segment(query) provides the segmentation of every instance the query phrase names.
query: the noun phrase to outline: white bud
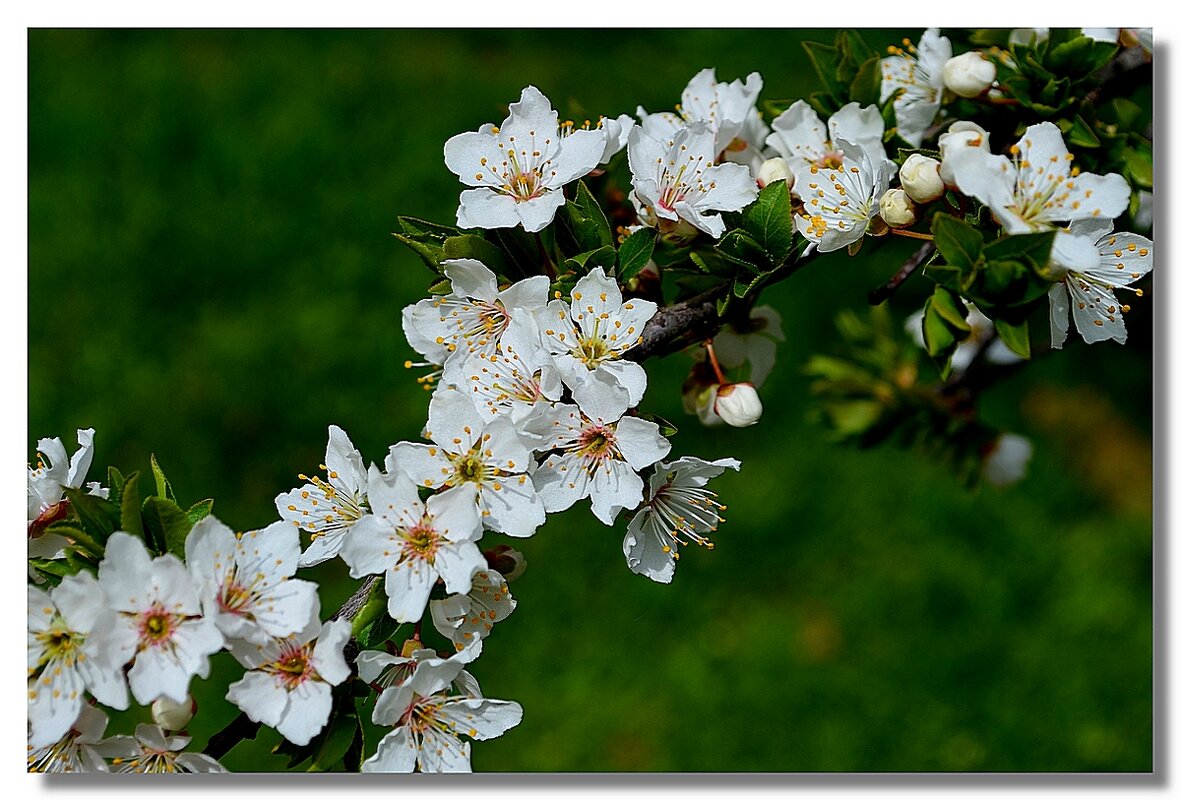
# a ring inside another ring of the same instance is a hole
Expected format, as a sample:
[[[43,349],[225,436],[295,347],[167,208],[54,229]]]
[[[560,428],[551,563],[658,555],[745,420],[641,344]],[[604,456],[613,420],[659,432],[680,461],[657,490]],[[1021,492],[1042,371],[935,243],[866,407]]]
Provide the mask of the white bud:
[[[190,696],[186,697],[185,701],[179,704],[164,695],[154,701],[151,706],[151,713],[153,721],[163,729],[167,731],[176,732],[183,730],[193,718],[197,708],[195,700]]]
[[[794,175],[791,171],[785,159],[781,157],[775,157],[765,160],[758,170],[756,181],[759,188],[764,188],[771,183],[777,180],[787,180],[789,190],[794,184]]]
[[[1026,437],[1007,433],[1000,436],[984,456],[982,467],[985,480],[997,487],[1010,485],[1023,479],[1027,472],[1028,464],[1032,455],[1032,444]]]
[[[715,404],[719,387],[716,383],[697,394],[695,405],[695,412],[703,425],[709,427],[716,427],[723,424],[723,420],[715,411]]]
[[[713,405],[714,411],[724,422],[734,427],[748,427],[758,422],[763,411],[761,401],[754,386],[746,382],[724,385],[718,388],[716,399]]]
[[[941,160],[940,175],[945,184],[955,186],[954,176],[948,163],[948,159],[950,155],[962,149],[971,147],[982,148],[987,152],[989,148],[989,135],[987,131],[975,123],[968,121],[957,121],[950,126],[947,132],[941,135],[938,140]]]
[[[943,196],[945,186],[939,171],[940,163],[935,159],[916,153],[908,157],[899,171],[899,180],[907,195],[916,203],[921,204],[931,202]]]
[[[904,228],[911,225],[916,221],[915,204],[903,189],[893,188],[886,191],[881,198],[879,206],[879,212],[883,221],[892,228]]]
[[[953,93],[966,98],[977,97],[991,86],[997,75],[996,65],[976,51],[972,51],[952,58],[945,62],[942,73],[944,86]]]

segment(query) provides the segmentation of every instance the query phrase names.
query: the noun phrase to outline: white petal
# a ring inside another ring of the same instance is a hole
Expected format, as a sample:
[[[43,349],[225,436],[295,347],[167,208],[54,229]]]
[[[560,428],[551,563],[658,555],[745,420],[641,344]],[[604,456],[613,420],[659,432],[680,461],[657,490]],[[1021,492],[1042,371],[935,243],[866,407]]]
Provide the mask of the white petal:
[[[417,758],[418,751],[410,735],[409,726],[400,726],[382,738],[374,754],[361,765],[361,773],[388,772],[413,772]]]

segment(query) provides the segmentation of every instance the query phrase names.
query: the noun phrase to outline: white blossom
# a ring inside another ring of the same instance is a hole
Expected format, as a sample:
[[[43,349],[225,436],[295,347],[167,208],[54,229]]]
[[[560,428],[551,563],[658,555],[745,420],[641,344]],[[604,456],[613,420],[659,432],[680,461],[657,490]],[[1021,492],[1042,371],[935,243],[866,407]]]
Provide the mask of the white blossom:
[[[794,175],[785,159],[781,157],[773,157],[764,160],[756,173],[756,184],[761,189],[778,180],[787,181],[789,190],[794,184]]]
[[[763,407],[757,391],[751,383],[747,382],[720,385],[714,403],[714,411],[724,422],[733,427],[748,427],[757,423],[762,415]]]
[[[376,722],[393,719],[413,701],[416,692],[429,694],[435,690],[426,688],[434,682],[442,681],[443,685],[458,684],[475,687],[475,694],[479,696],[478,685],[464,669],[468,661],[457,654],[445,658],[440,656],[432,649],[423,647],[420,641],[412,639],[403,644],[403,655],[390,654],[382,651],[368,650],[359,653],[356,660],[358,675],[361,680],[380,689],[371,717]]]
[[[437,631],[450,639],[462,661],[469,662],[479,656],[482,651],[483,639],[491,633],[493,625],[509,616],[517,605],[503,576],[494,569],[479,570],[472,576],[471,587],[466,593],[454,594],[442,599],[430,601],[431,620]]]
[[[93,459],[93,428],[76,430],[79,449],[69,458],[60,438],[43,438],[38,441],[38,459],[36,467],[28,466],[28,527],[29,535],[28,556],[40,558],[63,558],[69,541],[61,535],[42,531],[43,526],[57,518],[64,510],[62,505],[65,488],[81,488]],[[87,484],[90,495],[106,497],[108,491],[100,487],[97,481]]]
[[[334,424],[330,428],[324,463],[319,468],[326,472],[326,479],[301,474],[300,479],[308,483],[276,497],[275,504],[282,519],[311,534],[311,543],[299,559],[299,566],[306,567],[315,565],[332,558],[339,552],[341,545],[351,526],[368,513],[366,498],[366,473],[361,456],[345,432]]]
[[[899,171],[899,180],[908,197],[915,203],[922,204],[928,203],[943,197],[946,187],[940,175],[940,163],[935,159],[916,153],[908,157]]]
[[[893,102],[898,135],[915,148],[922,144],[925,132],[935,119],[942,101],[944,64],[953,56],[949,38],[939,35],[939,28],[929,28],[923,34],[917,48],[907,40],[903,39],[904,49],[892,46],[888,50],[890,54],[880,62],[882,74],[880,103],[884,104],[900,88],[903,93]]]
[[[159,725],[142,723],[137,726],[134,737],[122,736],[111,738],[102,746],[105,754],[116,757],[109,763],[114,773],[224,773],[229,772],[216,760],[204,754],[184,751],[193,738],[182,735],[167,736]]]
[[[1014,434],[1005,433],[992,443],[984,456],[982,463],[982,477],[991,484],[998,487],[1008,486],[1021,480],[1026,476],[1033,450],[1032,443],[1025,437]]]
[[[858,145],[837,139],[844,152],[843,163],[827,169],[812,164],[805,173],[797,178],[795,188],[802,202],[803,213],[795,213],[796,229],[807,239],[815,244],[819,252],[829,252],[857,243],[865,234],[871,220],[879,214],[881,197],[888,190],[888,181],[885,176],[886,163],[865,153]]]
[[[497,228],[521,225],[526,232],[537,232],[552,222],[557,210],[565,201],[562,187],[582,177],[599,165],[607,146],[607,132],[601,128],[560,133],[557,114],[546,97],[532,85],[522,91],[520,100],[509,105],[509,115],[501,126],[455,135],[444,144],[444,155],[446,166],[471,188],[462,192],[457,217],[461,228]]]
[[[985,153],[989,153],[989,133],[983,128],[974,122],[963,120],[958,120],[950,125],[947,131],[939,136],[938,142],[940,154],[939,176],[946,185],[957,186],[953,168],[948,161],[953,153],[966,148],[977,148]]]
[[[781,316],[772,306],[763,305],[752,308],[747,320],[740,325],[730,322],[713,338],[713,349],[720,364],[727,368],[737,368],[747,364],[750,368],[750,381],[756,388],[762,385],[774,366],[778,343],[784,341]],[[698,353],[704,353],[703,349],[699,349]]]
[[[832,169],[844,163],[844,152],[838,140],[855,144],[873,161],[881,163],[884,180],[889,182],[898,166],[888,160],[882,140],[884,132],[884,123],[880,110],[875,106],[862,107],[855,103],[848,103],[830,117],[827,125],[822,123],[816,111],[806,101],[798,100],[772,122],[773,133],[767,138],[767,146],[786,159],[788,167],[794,177],[793,190],[800,195],[800,182],[806,182],[811,168]]]
[[[151,706],[152,721],[166,731],[180,732],[190,723],[196,712],[197,706],[195,699],[190,696],[182,702],[178,703],[162,695],[154,701]]]
[[[107,715],[88,704],[83,704],[76,719],[61,738],[55,742],[41,747],[34,746],[31,740],[28,745],[27,764],[28,773],[66,773],[109,772],[102,751],[103,737],[108,721]]]

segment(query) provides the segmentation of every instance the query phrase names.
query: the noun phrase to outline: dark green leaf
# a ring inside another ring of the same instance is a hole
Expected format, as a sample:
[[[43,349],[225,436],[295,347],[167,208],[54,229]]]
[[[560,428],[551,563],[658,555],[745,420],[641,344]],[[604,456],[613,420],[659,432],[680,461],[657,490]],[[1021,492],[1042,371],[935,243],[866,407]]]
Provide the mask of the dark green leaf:
[[[380,614],[358,632],[356,639],[362,648],[374,649],[379,647],[395,636],[401,625],[386,614]]]
[[[1022,234],[1002,237],[986,245],[983,250],[984,259],[990,264],[995,261],[1016,260],[1045,276],[1049,275],[1051,254],[1056,231],[1048,231],[1036,233]]]
[[[584,182],[579,181],[575,196],[566,202],[563,209],[568,220],[575,245],[575,252],[589,252],[604,247],[613,247],[614,241],[610,227],[600,205],[587,188]]]
[[[444,255],[449,259],[472,259],[482,263],[495,273],[504,275],[505,267],[505,256],[497,247],[482,237],[472,234],[463,234],[456,236],[450,237],[444,241],[443,247]]]
[[[104,544],[119,523],[119,509],[105,499],[89,494],[78,488],[65,488],[64,493],[70,504],[71,509],[78,517],[84,530],[99,543]]]
[[[442,240],[427,236],[419,235],[412,236],[398,233],[393,233],[394,238],[408,247],[420,256],[426,266],[435,273],[441,273],[441,264],[447,257],[444,251]]]
[[[771,269],[770,260],[768,255],[757,241],[742,229],[733,229],[726,232],[716,246],[716,251],[725,258],[757,275]]]
[[[75,547],[79,547],[100,560],[105,553],[104,542],[100,542],[85,531],[77,527],[68,525],[58,524],[47,529],[46,534],[56,534],[67,538],[75,543]]]
[[[869,60],[864,62],[858,70],[849,87],[849,97],[851,101],[867,106],[875,105],[880,98],[881,74],[880,58],[875,56]]]
[[[398,221],[406,235],[428,235],[441,240],[464,232],[459,228],[437,223],[422,219],[408,216],[398,216]]]
[[[971,273],[979,264],[983,251],[983,236],[976,228],[957,218],[939,211],[935,216],[932,225],[936,247],[946,263],[966,273]]]
[[[108,466],[108,481],[107,485],[109,490],[108,499],[115,504],[119,504],[124,484],[126,479],[117,468],[113,466]]]
[[[616,273],[616,278],[621,284],[631,280],[642,271],[651,259],[657,240],[657,234],[654,228],[643,227],[634,231],[624,239],[618,250]]]
[[[319,772],[328,770],[341,761],[352,744],[356,731],[359,727],[359,721],[354,713],[346,713],[334,717],[328,724],[326,733],[322,737],[319,749],[312,764],[307,770],[311,772]]]
[[[148,545],[159,554],[171,553],[184,559],[184,542],[192,526],[185,512],[172,500],[159,496],[149,496],[143,503],[143,518]]]
[[[1151,190],[1153,186],[1153,161],[1151,155],[1145,153],[1138,149],[1126,148],[1124,154],[1126,169],[1126,174],[1130,181],[1138,188]]]
[[[1101,142],[1088,124],[1079,116],[1075,114],[1067,138],[1067,142],[1072,145],[1085,148],[1096,148],[1101,146]]]
[[[140,495],[138,487],[138,472],[134,472],[127,477],[121,501],[121,529],[141,539],[145,539],[145,533],[143,528]]]
[[[844,94],[837,76],[840,53],[835,46],[814,42],[803,42],[802,45],[817,74],[828,93],[836,95]]]
[[[772,269],[779,267],[786,261],[790,254],[794,231],[794,223],[791,206],[791,195],[786,181],[774,181],[761,190],[756,200],[743,211],[743,229],[764,253]]]
[[[948,324],[966,334],[970,333],[971,327],[966,318],[967,311],[960,300],[945,289],[937,287],[929,300],[929,308],[933,311]]]
[[[158,463],[153,453],[150,458],[151,467],[156,483],[156,495],[174,501],[176,500],[172,488]]]
[[[365,628],[378,619],[387,615],[388,598],[384,590],[384,578],[378,578],[376,583],[362,607],[352,621],[352,636],[357,637]]]
[[[605,271],[610,269],[614,264],[616,256],[616,252],[612,246],[603,246],[592,251],[579,253],[572,257],[565,260],[565,265],[568,270],[581,274],[585,274],[595,267],[603,267]]]
[[[994,322],[995,329],[1003,342],[1015,353],[1023,358],[1028,360],[1031,356],[1028,320],[1024,320],[1019,324],[1012,324],[998,317]]]

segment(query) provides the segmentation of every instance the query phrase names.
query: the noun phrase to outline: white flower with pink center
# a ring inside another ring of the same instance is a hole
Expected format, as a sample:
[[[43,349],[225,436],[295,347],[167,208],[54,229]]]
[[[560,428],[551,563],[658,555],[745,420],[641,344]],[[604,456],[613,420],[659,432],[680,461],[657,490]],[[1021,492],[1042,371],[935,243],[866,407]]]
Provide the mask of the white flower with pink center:
[[[456,594],[430,602],[431,619],[437,631],[450,639],[461,661],[469,662],[479,656],[482,651],[483,639],[492,632],[493,625],[508,617],[517,605],[503,576],[491,568],[473,574],[470,591],[462,594]]]
[[[386,461],[387,472],[403,470],[415,484],[433,489],[448,489],[467,485],[475,489],[477,507],[487,529],[518,537],[532,536],[545,519],[545,511],[528,473],[533,464],[531,450],[520,438],[512,421],[503,415],[485,422],[470,398],[458,390],[448,389],[436,392],[430,403],[425,436],[435,444],[399,443],[392,446]]]
[[[99,583],[91,574],[83,572],[63,579],[60,585],[49,592],[30,586],[28,592],[28,717],[30,725],[29,745],[36,749],[48,746],[67,734],[86,704],[85,693],[87,689],[100,702],[118,709],[127,709],[128,693],[122,669],[124,662],[115,660],[102,642],[109,636],[114,622]]]
[[[717,501],[716,493],[706,488],[707,482],[728,469],[738,470],[741,464],[733,459],[722,459],[710,462],[693,457],[683,457],[668,464],[659,463],[649,479],[644,501],[629,524],[623,544],[624,555],[631,571],[662,583],[671,582],[679,555],[678,548],[691,542],[713,549],[709,536],[722,520],[720,514],[726,508]]]
[[[351,526],[368,513],[366,497],[366,474],[361,455],[344,431],[337,426],[331,424],[324,462],[319,468],[326,472],[326,477],[300,475],[300,479],[309,483],[275,497],[275,503],[281,519],[311,534],[311,544],[299,558],[299,566],[306,567],[315,565],[335,557]]]
[[[532,85],[522,91],[520,100],[509,105],[509,115],[500,126],[484,126],[479,131],[462,133],[450,138],[444,145],[445,165],[469,188],[461,194],[456,223],[463,228],[497,228],[521,225],[526,232],[536,232],[550,224],[565,199],[562,187],[591,172],[602,160],[608,144],[608,132],[601,128],[560,132],[557,113],[547,98]]]
[[[623,416],[611,398],[600,395],[587,398],[581,408],[568,404],[557,404],[545,422],[544,449],[554,451],[535,471],[533,478],[547,512],[563,511],[589,495],[593,514],[606,524],[611,526],[621,510],[635,508],[643,499],[643,482],[636,473],[667,455],[672,445],[659,432],[659,425],[635,416]]]
[[[251,720],[273,727],[288,740],[297,745],[306,745],[326,724],[332,709],[332,688],[346,680],[351,672],[342,652],[352,630],[348,620],[334,620],[320,626],[318,600],[309,624],[298,634],[257,645],[235,640],[230,645],[231,652],[248,670],[242,679],[229,686],[226,698],[240,708]]]
[[[361,651],[356,660],[358,677],[379,691],[372,715],[375,722],[396,717],[413,701],[416,689],[421,695],[425,684],[441,679],[458,687],[475,687],[475,695],[480,695],[475,680],[464,669],[466,661],[456,654],[446,658],[440,657],[433,649],[417,647],[422,643],[411,640],[404,646],[412,649],[408,657],[379,651]]]
[[[225,636],[259,642],[286,636],[303,629],[308,624],[315,602],[316,584],[293,577],[299,563],[300,547],[298,531],[284,521],[276,522],[262,530],[245,532],[240,535],[212,516],[206,516],[194,526],[185,543],[186,563],[202,595],[207,615],[213,619]]]
[[[463,483],[421,501],[414,481],[398,469],[385,476],[373,466],[369,477],[374,514],[359,524],[340,553],[354,578],[384,573],[389,615],[398,622],[414,622],[421,619],[432,589],[441,577],[449,592],[468,592],[473,572],[485,568],[486,562],[474,541],[482,534],[476,487],[470,483]]]
[[[191,678],[195,675],[205,678],[209,673],[209,656],[222,648],[223,637],[213,619],[204,616],[199,593],[181,560],[170,554],[152,558],[141,540],[125,532],[116,531],[107,541],[105,557],[99,565],[98,580],[116,617],[112,633],[104,639],[105,657],[121,664],[132,661],[127,677],[132,694],[138,703],[147,705],[163,695],[180,704],[186,699]]]

